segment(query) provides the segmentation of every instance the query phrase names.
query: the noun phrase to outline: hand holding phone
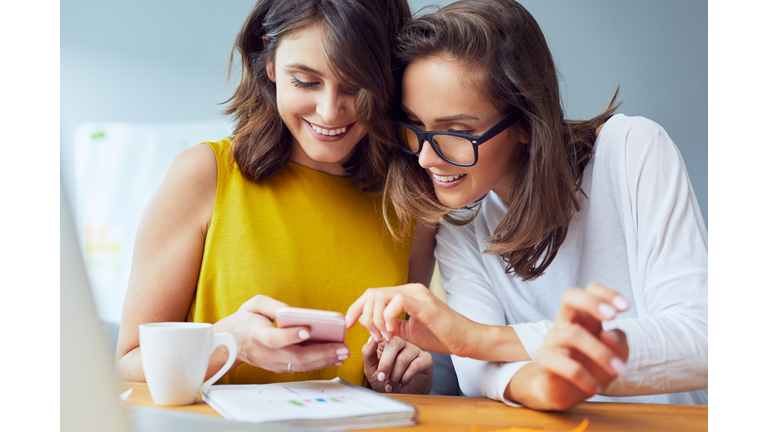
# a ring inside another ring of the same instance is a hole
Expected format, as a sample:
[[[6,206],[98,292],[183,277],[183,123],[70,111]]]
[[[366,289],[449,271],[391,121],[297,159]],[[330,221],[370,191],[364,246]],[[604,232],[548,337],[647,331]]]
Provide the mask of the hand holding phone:
[[[281,307],[276,310],[276,315],[277,327],[280,328],[303,326],[309,327],[310,337],[307,341],[318,342],[344,342],[346,329],[346,325],[345,316],[338,312],[310,309],[289,307]]]

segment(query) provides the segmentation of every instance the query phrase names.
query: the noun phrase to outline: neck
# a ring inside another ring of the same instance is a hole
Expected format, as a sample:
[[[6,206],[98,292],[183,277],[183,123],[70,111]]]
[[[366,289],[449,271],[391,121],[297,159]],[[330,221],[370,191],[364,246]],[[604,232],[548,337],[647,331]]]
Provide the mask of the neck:
[[[342,165],[347,162],[351,156],[351,151],[343,160],[335,162],[330,162],[318,161],[310,158],[298,143],[294,141],[291,152],[290,160],[298,164],[311,169],[331,175],[343,177],[350,177],[351,175]]]

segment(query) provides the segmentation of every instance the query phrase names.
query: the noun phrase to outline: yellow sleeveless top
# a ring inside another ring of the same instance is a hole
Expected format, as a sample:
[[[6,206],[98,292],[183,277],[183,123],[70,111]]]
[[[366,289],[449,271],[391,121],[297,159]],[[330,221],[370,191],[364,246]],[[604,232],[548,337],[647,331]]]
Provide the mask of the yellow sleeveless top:
[[[214,209],[207,234],[196,292],[188,314],[188,321],[214,323],[236,312],[243,303],[259,293],[297,307],[337,311],[345,315],[348,308],[367,288],[406,284],[411,237],[405,243],[394,240],[387,230],[380,209],[380,197],[358,192],[348,178],[330,175],[290,162],[273,178],[256,182],[246,179],[235,164],[229,165],[230,139],[207,143],[216,153],[218,177]],[[219,384],[251,384],[341,378],[359,385],[365,385],[361,348],[371,334],[358,323],[347,331],[345,340],[351,351],[343,366],[314,371],[276,374],[244,363],[222,377]]]

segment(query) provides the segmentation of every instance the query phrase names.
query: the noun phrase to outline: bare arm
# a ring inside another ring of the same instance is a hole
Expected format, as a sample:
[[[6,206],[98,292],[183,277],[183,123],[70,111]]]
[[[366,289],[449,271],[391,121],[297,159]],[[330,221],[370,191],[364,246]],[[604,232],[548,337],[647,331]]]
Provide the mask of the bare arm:
[[[195,290],[203,253],[204,244],[214,205],[217,181],[217,169],[215,155],[210,147],[202,145],[184,151],[173,160],[147,205],[142,216],[137,233],[129,282],[124,304],[115,360],[119,378],[128,381],[145,381],[140,358],[138,325],[144,323],[170,321],[185,321]]]
[[[138,326],[143,323],[154,322],[185,321],[194,295],[201,265],[205,241],[214,207],[218,175],[215,155],[210,147],[202,145],[182,152],[174,159],[146,208],[138,229],[130,278],[124,306],[116,354],[116,368],[120,379],[128,381],[145,381],[141,363]],[[349,349],[344,343],[325,343],[302,347],[297,344],[310,337],[309,328],[297,327],[282,329],[275,328],[273,322],[276,309],[286,304],[262,295],[256,295],[246,302],[234,313],[213,324],[213,333],[228,332],[235,336],[238,346],[238,355],[232,369],[245,362],[257,367],[279,373],[286,372],[291,362],[293,371],[303,372],[330,367],[346,358],[342,352]],[[212,354],[206,378],[212,376],[225,364],[228,354],[226,348],[220,347]],[[239,289],[235,286],[221,289]]]

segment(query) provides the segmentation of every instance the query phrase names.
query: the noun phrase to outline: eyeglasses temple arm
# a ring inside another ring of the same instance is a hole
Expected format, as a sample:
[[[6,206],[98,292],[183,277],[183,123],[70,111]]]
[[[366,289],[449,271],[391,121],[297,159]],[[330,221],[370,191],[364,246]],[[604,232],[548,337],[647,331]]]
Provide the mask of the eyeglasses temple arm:
[[[482,135],[482,140],[478,140],[478,144],[486,141],[494,137],[518,121],[523,115],[522,111],[518,108],[514,108],[512,112],[507,115]]]

